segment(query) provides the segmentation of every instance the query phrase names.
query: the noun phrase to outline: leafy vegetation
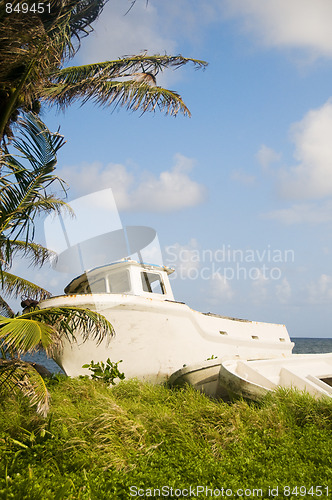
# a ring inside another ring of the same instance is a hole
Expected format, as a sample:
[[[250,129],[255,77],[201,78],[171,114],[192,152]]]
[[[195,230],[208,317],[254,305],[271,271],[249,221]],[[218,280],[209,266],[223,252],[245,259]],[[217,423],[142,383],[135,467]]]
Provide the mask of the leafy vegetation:
[[[125,376],[124,373],[120,372],[118,366],[122,360],[116,362],[112,362],[109,357],[105,363],[101,361],[96,363],[92,361],[88,364],[85,364],[81,367],[88,368],[91,372],[91,378],[95,380],[99,380],[109,385],[115,385],[116,381],[124,380]]]
[[[132,485],[142,489],[168,487],[180,489],[201,485],[214,489],[229,488],[234,492],[233,498],[240,498],[235,492],[240,488],[263,488],[262,498],[267,498],[268,487],[279,487],[279,494],[273,498],[286,498],[282,493],[282,486],[322,486],[332,488],[332,401],[323,399],[318,401],[305,394],[284,389],[268,396],[258,404],[249,404],[241,400],[230,404],[211,400],[190,388],[172,390],[164,386],[154,386],[133,380],[121,382],[111,389],[97,381],[86,379],[68,379],[57,376],[48,383],[52,398],[51,411],[46,419],[37,416],[23,400],[9,397],[3,401],[0,414],[0,497],[10,499],[106,499],[113,498],[128,500]],[[319,498],[310,494],[304,498]],[[153,493],[149,497],[161,498]],[[299,496],[289,495],[293,500]]]

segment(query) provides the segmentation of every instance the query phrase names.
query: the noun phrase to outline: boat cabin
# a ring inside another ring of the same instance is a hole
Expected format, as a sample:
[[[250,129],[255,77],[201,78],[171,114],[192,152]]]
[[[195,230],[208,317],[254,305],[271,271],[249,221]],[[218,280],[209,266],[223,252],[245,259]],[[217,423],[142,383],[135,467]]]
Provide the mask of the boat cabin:
[[[139,263],[132,260],[126,260],[95,268],[86,272],[70,282],[64,290],[65,294],[109,294],[124,294],[135,295],[164,300],[174,300],[174,298],[168,276],[175,270],[169,268],[155,265]]]

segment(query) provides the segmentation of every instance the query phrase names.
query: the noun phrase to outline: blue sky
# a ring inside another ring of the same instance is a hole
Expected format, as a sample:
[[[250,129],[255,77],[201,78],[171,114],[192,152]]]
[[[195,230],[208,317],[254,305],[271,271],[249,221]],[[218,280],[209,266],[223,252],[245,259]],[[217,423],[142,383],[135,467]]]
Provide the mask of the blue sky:
[[[69,200],[111,186],[123,225],[151,225],[157,232],[165,263],[175,267],[177,276],[172,282],[175,298],[199,310],[262,321],[285,323],[292,337],[331,337],[332,303],[332,33],[330,26],[332,7],[330,0],[199,0],[137,1],[128,14],[124,15],[131,1],[110,0],[91,34],[84,41],[73,63],[80,64],[115,59],[121,56],[140,52],[178,54],[207,61],[209,65],[205,71],[196,71],[190,66],[160,76],[156,83],[180,92],[193,117],[166,117],[158,113],[141,116],[121,109],[115,112],[92,105],[73,106],[64,113],[45,111],[44,118],[51,131],[60,128],[67,141],[59,156],[58,174],[70,184]],[[71,277],[44,269],[28,270],[28,274],[55,294],[60,294]]]

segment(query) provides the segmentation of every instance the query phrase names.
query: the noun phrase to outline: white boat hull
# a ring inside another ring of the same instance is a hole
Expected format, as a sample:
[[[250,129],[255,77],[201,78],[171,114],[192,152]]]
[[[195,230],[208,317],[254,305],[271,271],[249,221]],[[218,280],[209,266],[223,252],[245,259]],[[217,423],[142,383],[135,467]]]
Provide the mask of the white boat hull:
[[[115,336],[109,342],[105,340],[99,346],[95,341],[89,340],[83,343],[78,331],[77,342],[71,344],[66,342],[62,350],[56,354],[55,361],[62,367],[66,374],[73,377],[90,373],[87,369],[83,369],[82,365],[91,361],[104,361],[108,358],[115,362],[123,360],[118,368],[125,373],[126,378],[134,377],[155,383],[166,381],[173,373],[187,365],[201,363],[211,357],[226,358],[263,359],[289,357],[294,344],[290,340],[285,325],[254,322],[223,317],[194,311],[185,304],[169,300],[159,300],[134,295],[108,294],[79,294],[54,297],[41,303],[41,307],[77,306],[94,310],[104,315],[111,323],[115,330]]]

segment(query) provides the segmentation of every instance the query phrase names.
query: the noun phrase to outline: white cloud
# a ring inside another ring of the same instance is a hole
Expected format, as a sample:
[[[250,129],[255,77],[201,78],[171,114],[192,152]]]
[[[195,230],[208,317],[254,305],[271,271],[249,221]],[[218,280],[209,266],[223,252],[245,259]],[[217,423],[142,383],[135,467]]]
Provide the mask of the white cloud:
[[[332,4],[330,0],[211,0],[203,2],[199,0],[171,0],[160,2],[137,0],[130,12],[126,13],[131,4],[131,0],[127,2],[120,0],[113,0],[107,3],[99,19],[93,24],[94,32],[82,41],[82,47],[77,56],[80,64],[87,64],[92,62],[116,59],[121,56],[135,54],[147,50],[149,54],[166,52],[173,54],[179,52],[179,46],[188,41],[194,46],[200,43],[211,25],[226,20],[230,17],[240,18],[246,32],[252,33],[264,46],[287,48],[298,48],[306,50],[312,59],[321,56],[332,57],[332,31],[329,26],[332,15]],[[174,72],[171,78],[175,78]]]
[[[290,207],[269,212],[262,217],[272,219],[288,225],[300,223],[308,223],[315,224],[331,222],[332,220],[332,199],[322,203],[303,203],[295,204]]]
[[[308,299],[309,303],[321,304],[323,302],[332,302],[332,276],[324,274],[322,274],[317,281],[309,283],[307,286]]]
[[[297,163],[287,168],[269,169],[269,165],[281,157],[267,146],[261,146],[257,156],[266,173],[273,174],[273,179],[279,196],[284,199],[298,201],[289,207],[272,211],[264,215],[265,217],[278,220],[286,224],[303,223],[308,222],[314,224],[332,222],[332,199],[327,199],[332,196],[332,100],[331,98],[319,108],[310,110],[303,119],[290,127],[290,134],[294,147],[293,156]]]
[[[295,147],[294,156],[299,163],[289,169],[280,172],[280,180],[279,189],[282,196],[292,199],[308,199],[321,198],[332,194],[332,99],[329,99],[322,107],[309,111],[302,120],[291,127],[291,134]]]
[[[165,264],[168,265],[176,270],[176,277],[182,279],[192,279],[196,277],[201,264],[200,259],[200,253],[198,247],[197,239],[192,238],[186,245],[182,245],[179,243],[175,243],[166,247],[164,252],[165,258]]]
[[[291,297],[291,287],[287,279],[288,278],[283,278],[281,282],[281,283],[276,285],[276,295],[279,302],[284,303],[288,303]]]
[[[98,20],[93,25],[94,31],[82,41],[81,48],[77,56],[77,64],[88,64],[99,61],[115,60],[121,57],[145,52],[150,55],[159,54],[175,55],[183,52],[183,44],[188,42],[195,47],[200,44],[202,39],[208,32],[205,28],[222,19],[222,3],[218,0],[210,0],[206,3],[199,0],[169,0],[165,2],[158,2],[142,0],[137,0],[128,13],[132,1],[112,0],[106,4],[104,9]],[[157,85],[169,87],[182,78],[184,72],[166,70],[157,75]],[[187,57],[193,54],[182,54]]]
[[[281,157],[281,154],[266,146],[267,145],[262,145],[256,155],[256,157],[263,169],[267,171],[273,163],[275,163],[279,161]]]
[[[209,286],[208,290],[207,295],[208,302],[213,305],[217,304],[220,305],[224,301],[229,301],[234,297],[235,293],[231,286],[230,281],[224,276],[221,273],[217,272],[212,274],[211,278],[209,281]]]
[[[255,36],[259,42],[269,47],[303,49],[309,52],[311,59],[319,56],[332,57],[332,32],[331,28],[332,8],[332,2],[327,0],[224,0],[229,15],[241,18],[245,30]]]
[[[205,197],[205,188],[189,178],[189,174],[193,167],[193,160],[179,154],[175,155],[176,162],[174,166],[171,170],[162,172],[158,179],[152,174],[147,174],[143,182],[139,184],[134,193],[134,207],[147,210],[161,211],[178,210],[187,207],[194,206],[202,202]]]
[[[184,208],[195,206],[203,202],[206,195],[206,188],[189,177],[195,161],[176,153],[174,165],[170,169],[160,173],[159,176],[147,171],[141,172],[133,172],[128,170],[125,165],[110,163],[104,167],[101,163],[85,164],[78,166],[71,166],[65,167],[59,171],[59,176],[65,179],[72,188],[72,198],[80,196],[109,187],[112,188],[118,211],[142,211],[165,212],[180,210]]]
[[[286,277],[285,277],[280,280],[272,280],[267,277],[263,272],[259,272],[257,279],[253,280],[251,285],[251,289],[249,293],[249,297],[253,304],[260,304],[267,301],[272,301],[276,298],[278,302],[282,304],[286,304],[290,301],[292,294],[291,286]]]
[[[150,54],[157,53],[177,53],[179,44],[183,39],[194,44],[199,43],[202,37],[206,32],[206,27],[222,19],[223,3],[218,0],[210,0],[206,3],[199,0],[169,0],[165,2],[160,2],[141,0],[137,0],[132,8],[127,12],[131,4],[131,0],[127,2],[123,0],[113,0],[107,3],[99,19],[93,24],[94,32],[84,40],[78,57],[85,63],[89,63],[97,61],[115,59],[124,55],[136,54],[147,49]]]
[[[270,281],[261,271],[257,270],[258,271],[257,275],[257,279],[253,280],[251,287],[251,291],[250,295],[253,303],[259,304],[267,299],[269,291],[268,289],[269,287]]]
[[[82,47],[79,53],[80,60],[85,64],[98,61],[112,60],[123,56],[136,54],[143,51],[148,50],[150,54],[156,53],[173,52],[175,48],[175,41],[162,34],[163,30],[159,27],[160,22],[154,2],[149,3],[137,1],[132,9],[126,15],[126,12],[131,4],[122,0],[112,0],[112,2],[107,3],[98,21],[93,24],[94,32],[82,43]]]

